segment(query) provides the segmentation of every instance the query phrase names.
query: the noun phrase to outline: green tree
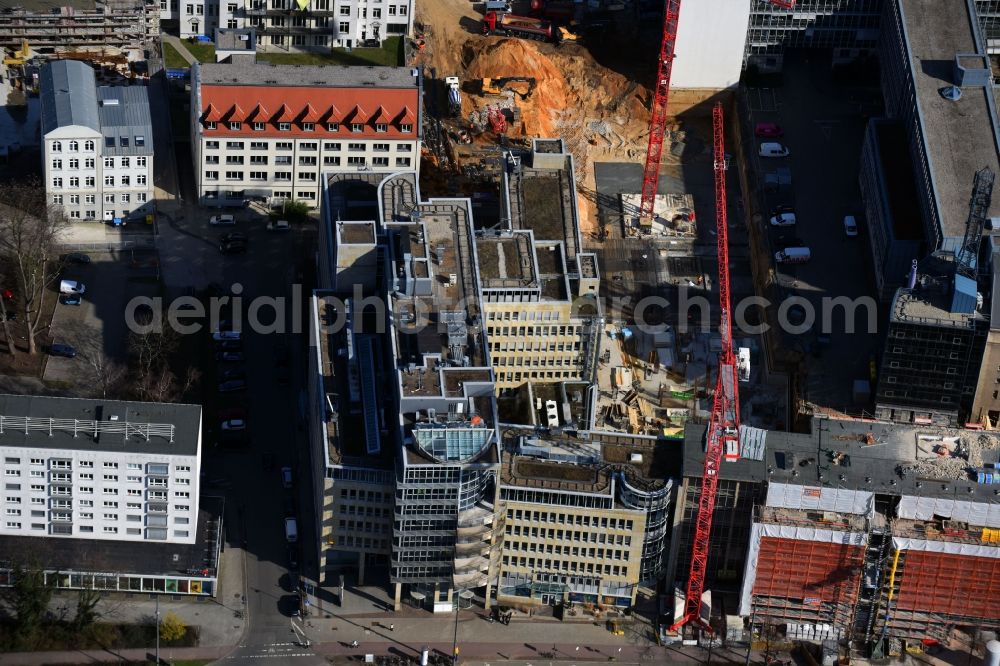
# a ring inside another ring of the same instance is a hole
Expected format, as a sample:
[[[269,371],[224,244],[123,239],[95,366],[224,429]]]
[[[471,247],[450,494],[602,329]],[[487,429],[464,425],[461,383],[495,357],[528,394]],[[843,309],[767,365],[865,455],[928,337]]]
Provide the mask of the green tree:
[[[282,214],[286,220],[293,224],[298,223],[303,223],[308,220],[310,208],[305,202],[296,200],[285,202],[283,209]]]
[[[187,631],[187,627],[184,623],[183,620],[171,611],[165,614],[160,623],[160,636],[161,640],[169,642],[179,640],[184,637]]]
[[[78,595],[76,611],[75,615],[71,623],[71,627],[74,631],[79,633],[92,626],[99,617],[96,608],[101,599],[100,593],[93,589],[84,589],[79,591]]]
[[[13,585],[5,590],[4,597],[13,616],[14,623],[15,649],[31,648],[35,642],[36,634],[46,616],[55,586],[54,582],[58,575],[52,576],[53,582],[47,582],[43,571],[36,567],[26,568],[17,563],[13,572]]]

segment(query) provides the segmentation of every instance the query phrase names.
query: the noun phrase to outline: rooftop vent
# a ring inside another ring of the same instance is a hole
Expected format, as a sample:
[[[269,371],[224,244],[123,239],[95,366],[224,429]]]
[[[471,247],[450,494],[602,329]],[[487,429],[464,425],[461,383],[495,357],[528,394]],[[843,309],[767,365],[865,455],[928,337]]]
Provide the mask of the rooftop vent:
[[[119,100],[116,98],[103,99],[101,103],[104,106],[115,106],[119,105]]]
[[[957,86],[947,86],[939,89],[939,94],[944,98],[951,101],[958,101],[962,96],[962,90]]]

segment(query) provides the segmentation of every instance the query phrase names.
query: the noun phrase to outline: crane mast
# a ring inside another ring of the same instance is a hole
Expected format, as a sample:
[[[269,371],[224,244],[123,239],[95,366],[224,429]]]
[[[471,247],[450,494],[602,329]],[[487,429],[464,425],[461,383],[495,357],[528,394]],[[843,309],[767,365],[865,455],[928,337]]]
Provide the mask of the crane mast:
[[[739,409],[737,364],[733,346],[731,324],[727,210],[726,205],[726,166],[723,111],[721,103],[717,103],[712,111],[713,131],[717,241],[718,281],[720,304],[720,321],[721,347],[717,379],[707,435],[704,465],[686,593],[684,614],[671,628],[671,632],[692,621],[712,630],[701,618],[701,600],[704,589],[709,553],[709,545],[718,481],[719,470],[723,460],[736,460],[739,456]]]
[[[667,124],[667,110],[680,7],[680,0],[665,0],[664,23],[659,54],[658,68],[651,113],[649,137],[643,175],[643,180],[639,216],[640,220],[652,220],[654,216],[655,199],[657,191],[661,159]]]

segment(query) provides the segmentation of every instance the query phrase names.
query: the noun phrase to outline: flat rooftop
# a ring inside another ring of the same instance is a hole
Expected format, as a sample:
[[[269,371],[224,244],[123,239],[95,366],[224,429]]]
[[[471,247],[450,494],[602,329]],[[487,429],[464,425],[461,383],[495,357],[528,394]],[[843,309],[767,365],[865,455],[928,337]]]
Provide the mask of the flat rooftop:
[[[865,490],[881,494],[966,499],[970,501],[995,502],[994,486],[977,483],[970,478],[967,470],[1000,461],[1000,437],[990,432],[939,428],[846,419],[813,418],[811,433],[766,432],[763,460],[742,459],[735,462],[722,462],[720,479],[756,482],[771,481],[798,485]],[[700,477],[703,472],[705,424],[688,423],[685,428],[684,451],[684,477]],[[966,455],[939,456],[942,445],[958,452],[964,450]]]
[[[950,312],[951,300],[950,290],[935,288],[921,291],[905,289],[898,289],[893,299],[890,315],[893,321],[903,323],[921,323],[960,328],[969,328],[975,321],[984,319],[980,313],[970,313]]]
[[[926,147],[935,184],[935,193],[940,217],[941,231],[945,237],[963,237],[975,172],[987,166],[1000,173],[994,124],[987,96],[993,95],[991,87],[963,87],[963,97],[957,102],[944,99],[938,90],[953,80],[952,69],[956,54],[976,54],[977,46],[973,31],[978,24],[976,18],[969,16],[967,3],[943,3],[932,0],[899,0],[904,20]],[[1000,215],[1000,201],[996,196],[990,207],[990,216]]]
[[[3,560],[15,561],[11,554],[17,553],[21,563],[37,562],[44,569],[64,572],[82,572],[153,575],[206,575],[212,577],[218,576],[217,564],[214,560],[217,551],[216,536],[223,533],[221,526],[224,503],[223,498],[202,496],[199,501],[196,542],[192,544],[154,542],[101,540],[85,538],[45,536],[0,536],[0,552]]]
[[[195,405],[0,394],[0,447],[23,447],[48,449],[191,456],[198,454],[201,431],[201,406]]]
[[[301,65],[278,65],[264,62],[252,63],[239,62],[235,63],[207,63],[199,65],[202,85],[262,86],[347,87],[401,88],[416,87],[419,80],[412,73],[413,69],[405,67]]]
[[[537,286],[536,277],[533,264],[534,250],[528,233],[515,233],[508,236],[480,236],[476,238],[476,249],[481,280],[484,289],[519,288]]]
[[[256,51],[256,42],[255,31],[253,28],[235,29],[229,29],[221,28],[216,30],[216,51],[243,51],[248,53],[252,53]]]

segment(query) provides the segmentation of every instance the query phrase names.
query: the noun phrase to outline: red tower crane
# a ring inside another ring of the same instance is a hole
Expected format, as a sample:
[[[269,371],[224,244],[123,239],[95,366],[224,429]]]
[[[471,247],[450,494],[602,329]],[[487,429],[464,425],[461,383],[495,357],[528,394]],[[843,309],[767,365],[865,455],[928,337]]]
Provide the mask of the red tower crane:
[[[726,196],[726,165],[722,103],[717,103],[713,109],[713,128],[718,275],[721,346],[718,372],[707,438],[702,479],[685,600],[685,613],[670,629],[674,631],[691,621],[701,624],[711,632],[711,628],[701,618],[701,604],[709,553],[709,545],[718,481],[719,469],[723,459],[736,460],[739,456],[739,426],[738,370],[733,345],[731,323]]]
[[[652,220],[658,183],[661,158],[667,123],[667,109],[681,0],[665,0],[664,21],[659,56],[657,77],[651,112],[650,127],[646,158],[644,167],[641,199],[639,216],[641,220]]]

